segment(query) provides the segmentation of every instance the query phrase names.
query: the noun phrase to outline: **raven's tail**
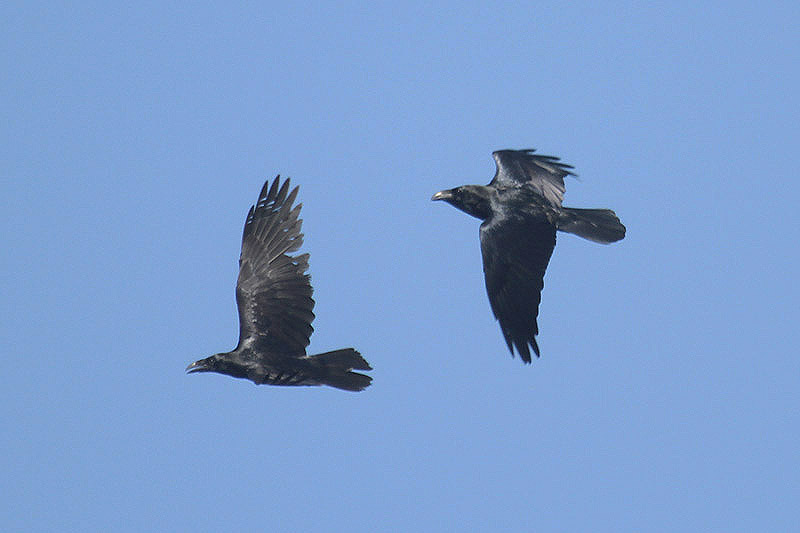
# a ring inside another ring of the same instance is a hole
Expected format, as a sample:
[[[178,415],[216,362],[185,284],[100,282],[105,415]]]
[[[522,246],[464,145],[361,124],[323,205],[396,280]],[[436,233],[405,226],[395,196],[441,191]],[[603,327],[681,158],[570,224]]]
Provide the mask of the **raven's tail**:
[[[557,230],[572,233],[589,240],[599,243],[606,244],[618,241],[624,238],[626,229],[614,212],[608,209],[583,209],[563,207],[557,222]]]
[[[313,356],[311,360],[321,364],[326,371],[321,383],[337,388],[350,391],[360,391],[371,385],[372,377],[351,371],[352,370],[373,370],[360,353],[352,348],[346,348]]]

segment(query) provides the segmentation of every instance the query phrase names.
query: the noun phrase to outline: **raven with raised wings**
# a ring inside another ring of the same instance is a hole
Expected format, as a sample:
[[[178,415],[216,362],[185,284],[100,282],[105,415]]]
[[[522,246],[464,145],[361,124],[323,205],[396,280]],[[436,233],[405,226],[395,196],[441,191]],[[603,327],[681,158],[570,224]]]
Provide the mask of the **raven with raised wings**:
[[[533,149],[520,150],[503,150],[492,152],[497,166],[495,176],[487,186],[467,185],[437,192],[431,200],[442,200],[481,220],[480,238],[486,287],[491,308],[498,321],[508,347],[513,357],[515,347],[524,363],[531,363],[530,348],[538,358],[540,351],[535,337],[538,333],[537,317],[545,271],[556,243],[556,231],[568,232],[598,243],[607,244],[624,239],[626,229],[611,209],[582,209],[563,207],[564,177],[573,174],[572,166],[562,163],[558,157],[535,154]]]
[[[301,228],[302,220],[298,218],[302,204],[292,207],[298,192],[297,186],[289,193],[290,179],[281,183],[278,175],[270,186],[269,180],[264,185],[256,204],[250,208],[244,227],[236,292],[240,329],[238,346],[232,351],[213,355],[187,366],[187,372],[214,372],[251,380],[257,384],[293,386],[308,386],[325,385],[349,391],[360,391],[370,385],[372,377],[351,370],[372,370],[364,358],[351,347],[312,356],[306,355],[314,319],[312,289],[307,271],[309,254],[291,255],[301,247],[303,239]]]

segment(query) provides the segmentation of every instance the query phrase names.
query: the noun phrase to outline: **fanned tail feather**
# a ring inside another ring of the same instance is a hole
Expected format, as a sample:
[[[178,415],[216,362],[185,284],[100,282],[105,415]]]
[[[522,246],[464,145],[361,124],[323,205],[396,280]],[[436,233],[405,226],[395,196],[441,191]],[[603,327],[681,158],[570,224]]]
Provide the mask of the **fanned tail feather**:
[[[618,241],[624,238],[626,230],[625,226],[621,223],[615,212],[609,209],[584,209],[563,207],[556,226],[558,230],[574,234],[597,243],[606,244]]]
[[[326,371],[321,381],[325,384],[337,388],[350,391],[360,391],[371,385],[372,377],[355,372],[351,370],[373,370],[360,353],[352,348],[346,348],[313,356],[311,359],[321,365]]]

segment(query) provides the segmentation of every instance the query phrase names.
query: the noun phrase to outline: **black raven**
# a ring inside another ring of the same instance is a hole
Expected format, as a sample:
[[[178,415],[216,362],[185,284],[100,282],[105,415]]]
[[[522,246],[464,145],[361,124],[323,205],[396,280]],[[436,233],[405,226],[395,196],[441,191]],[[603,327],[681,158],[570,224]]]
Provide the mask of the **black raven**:
[[[611,209],[581,209],[562,207],[565,175],[573,175],[572,166],[561,163],[558,157],[534,154],[534,149],[520,150],[503,150],[492,152],[497,168],[494,178],[487,186],[467,185],[437,192],[431,200],[442,200],[483,221],[480,227],[480,238],[486,287],[491,307],[513,357],[515,347],[525,363],[531,363],[530,346],[538,358],[540,354],[535,337],[538,333],[537,319],[544,274],[555,245],[557,230],[572,233],[595,242],[606,244],[620,240],[625,236],[625,228]]]
[[[301,221],[298,217],[302,204],[292,207],[298,191],[297,186],[289,193],[289,178],[281,184],[278,175],[270,187],[269,180],[264,184],[256,204],[249,209],[244,228],[236,292],[240,329],[238,345],[232,352],[215,354],[187,366],[187,372],[214,372],[251,380],[257,384],[296,386],[325,385],[351,391],[360,391],[369,386],[372,378],[350,370],[372,370],[357,350],[346,348],[312,356],[306,355],[314,319],[312,289],[307,271],[309,254],[290,256],[302,245]]]

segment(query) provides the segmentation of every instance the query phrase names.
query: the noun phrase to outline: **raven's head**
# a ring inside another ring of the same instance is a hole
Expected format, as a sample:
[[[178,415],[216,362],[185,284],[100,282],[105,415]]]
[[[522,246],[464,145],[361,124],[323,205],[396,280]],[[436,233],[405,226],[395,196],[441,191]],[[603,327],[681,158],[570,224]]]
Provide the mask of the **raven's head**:
[[[219,364],[219,354],[217,354],[197,361],[189,365],[186,369],[186,373],[205,372],[218,372]]]
[[[243,362],[238,353],[235,351],[226,353],[219,353],[193,363],[186,368],[187,373],[204,372],[214,372],[240,378],[248,378],[252,369],[248,365]]]
[[[488,187],[476,185],[466,185],[451,189],[439,191],[432,196],[431,200],[435,201],[442,200],[467,213],[482,220],[487,219],[491,214],[491,207],[489,198],[490,190]]]

